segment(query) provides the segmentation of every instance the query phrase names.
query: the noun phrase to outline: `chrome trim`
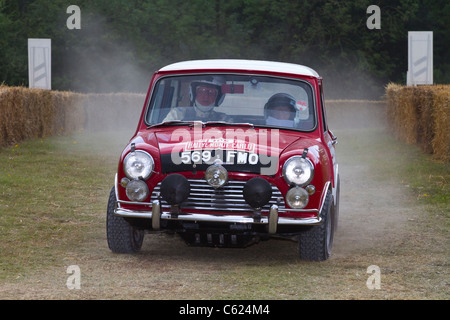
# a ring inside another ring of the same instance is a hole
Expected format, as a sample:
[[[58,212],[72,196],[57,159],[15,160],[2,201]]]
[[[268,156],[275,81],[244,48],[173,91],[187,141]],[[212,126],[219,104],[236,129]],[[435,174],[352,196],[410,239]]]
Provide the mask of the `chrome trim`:
[[[268,224],[270,219],[266,216],[263,216],[259,219],[255,220],[252,215],[222,215],[200,214],[182,214],[173,216],[169,213],[161,213],[161,220],[171,220],[194,221],[223,222],[221,223],[240,223],[263,224]],[[316,218],[300,218],[278,217],[278,225],[314,225],[319,224],[323,221],[320,217]],[[115,215],[123,217],[136,218],[145,218],[152,219],[152,211],[136,211],[119,208],[115,209]]]
[[[278,212],[296,212],[309,213],[313,213],[317,214],[319,213],[319,209],[296,209],[284,208],[280,208],[279,207]],[[117,200],[116,202],[119,204],[140,205],[146,207],[152,208],[152,206],[155,200],[154,199],[152,203],[148,202],[135,202],[129,201]],[[222,211],[228,209],[235,211],[237,211],[233,208],[229,208],[223,207],[225,208],[215,208],[215,210]],[[190,209],[203,209],[205,208],[190,207]],[[262,213],[267,213],[270,211],[266,210],[262,210]],[[212,211],[214,208],[209,208],[208,210]],[[126,211],[130,211],[132,210],[122,209]],[[189,213],[184,213],[183,211],[183,214],[191,214]],[[320,206],[323,207],[323,204]],[[247,210],[245,211],[249,211],[251,210]],[[170,206],[167,207],[170,208]]]
[[[119,183],[118,182],[118,175],[116,172],[115,177],[115,189],[114,187],[116,202],[116,207],[118,204],[117,200],[119,199],[118,192]]]
[[[296,212],[311,213],[315,213],[315,214],[319,213],[319,210],[315,209],[300,209],[278,208],[278,212]],[[139,202],[131,201],[117,200],[116,202],[119,204],[123,203],[124,204],[129,204],[152,208],[153,203],[157,200],[153,200],[153,202]],[[225,207],[223,208],[215,208],[215,211],[216,210],[223,211],[224,209],[228,209],[236,211],[236,210],[232,208]],[[203,209],[205,208],[195,207],[188,207],[191,209]],[[261,212],[269,212],[268,210],[264,210]],[[213,210],[214,208],[208,208],[208,210]],[[323,204],[323,202],[320,207],[322,210]],[[126,210],[128,209],[123,209]],[[245,210],[248,211],[250,210]]]
[[[148,176],[147,177],[143,177],[144,180],[146,180],[153,174],[155,166],[155,162],[153,158],[147,151],[142,150],[138,149],[140,150],[135,150],[134,153],[138,153],[136,152],[142,153],[146,155],[150,158],[152,163],[151,167],[152,167]],[[140,177],[134,178],[130,177],[128,174],[127,170],[125,169],[125,165],[128,160],[128,159],[133,153],[133,151],[131,151],[127,153],[127,154],[124,158],[122,165],[122,167],[123,171],[127,178],[131,179],[129,180],[134,180],[139,178]]]
[[[339,174],[339,167],[337,163],[336,162],[334,173],[335,171],[334,178],[334,187],[332,188],[332,192],[334,201],[334,205],[337,205],[337,201],[340,199],[337,199],[337,181]]]
[[[161,218],[160,209],[160,204],[158,200],[154,200],[152,206],[152,229],[155,230],[159,230],[160,228],[160,216]]]
[[[148,207],[152,207],[153,202],[149,203],[151,202],[141,202],[129,201],[117,200],[116,202],[119,204],[137,205],[148,206]]]
[[[294,155],[296,156],[291,156],[291,157],[287,159],[283,165],[282,171],[282,175],[285,181],[291,186],[295,186],[304,187],[308,185],[312,180],[315,174],[315,169],[313,164],[310,159],[307,158],[299,155]],[[286,175],[286,167],[289,161],[294,161],[290,159],[295,159],[293,158],[298,158],[303,159],[308,163],[311,169],[311,174],[309,178],[305,183],[297,185],[296,184],[289,181]]]
[[[268,217],[268,233],[271,234],[276,234],[278,222],[279,221],[278,210],[278,206],[274,205],[273,205],[270,210]]]
[[[325,204],[325,200],[326,198],[327,192],[331,183],[330,181],[327,181],[323,189],[320,202],[320,206],[318,212],[319,213],[321,213],[324,205]]]

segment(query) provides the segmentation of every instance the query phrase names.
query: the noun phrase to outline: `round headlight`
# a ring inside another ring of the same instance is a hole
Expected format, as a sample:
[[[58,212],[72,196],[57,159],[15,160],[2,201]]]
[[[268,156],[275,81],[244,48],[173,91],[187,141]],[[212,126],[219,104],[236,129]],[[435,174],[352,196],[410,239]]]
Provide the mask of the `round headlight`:
[[[286,195],[286,201],[289,206],[294,209],[299,209],[303,208],[308,204],[309,198],[308,192],[304,189],[299,187],[294,187],[289,190]]]
[[[283,167],[283,175],[286,182],[291,185],[304,186],[309,184],[313,178],[314,174],[314,169],[313,165],[309,159],[304,158],[301,156],[293,156],[286,161]]]
[[[154,161],[152,157],[146,152],[141,150],[137,150],[129,153],[124,159],[123,166],[124,172],[127,177],[132,180],[136,179],[141,178],[145,180],[150,176],[154,168]]]
[[[132,201],[138,201],[140,202],[145,200],[149,194],[149,190],[147,185],[144,181],[140,180],[130,180],[126,186],[126,194],[128,198]]]
[[[223,186],[228,180],[228,172],[224,167],[219,164],[214,164],[210,166],[209,166],[205,172],[205,179],[209,185],[213,187],[214,188],[218,188]]]

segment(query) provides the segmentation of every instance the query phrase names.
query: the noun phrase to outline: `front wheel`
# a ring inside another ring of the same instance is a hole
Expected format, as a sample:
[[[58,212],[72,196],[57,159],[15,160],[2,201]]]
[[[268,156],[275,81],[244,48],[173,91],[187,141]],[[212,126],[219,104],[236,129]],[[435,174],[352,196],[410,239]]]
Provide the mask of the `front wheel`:
[[[332,192],[328,191],[321,214],[323,221],[321,225],[314,226],[302,232],[299,236],[298,243],[299,241],[299,252],[300,258],[304,260],[319,261],[327,260],[330,256],[333,242],[334,232],[334,206]]]
[[[118,253],[134,253],[140,250],[142,246],[144,235],[144,231],[134,227],[122,217],[116,216],[115,217],[114,212],[116,201],[115,188],[113,187],[110,193],[107,210],[106,228],[108,245],[111,251]]]

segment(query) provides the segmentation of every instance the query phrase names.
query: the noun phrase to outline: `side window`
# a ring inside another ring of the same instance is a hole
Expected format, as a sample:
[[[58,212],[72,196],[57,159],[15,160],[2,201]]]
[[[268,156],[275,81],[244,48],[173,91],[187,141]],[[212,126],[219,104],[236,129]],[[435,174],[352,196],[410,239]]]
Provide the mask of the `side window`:
[[[320,80],[319,84],[320,96],[322,119],[323,126],[324,132],[327,131],[326,111],[324,103],[325,103],[323,93],[322,83]]]

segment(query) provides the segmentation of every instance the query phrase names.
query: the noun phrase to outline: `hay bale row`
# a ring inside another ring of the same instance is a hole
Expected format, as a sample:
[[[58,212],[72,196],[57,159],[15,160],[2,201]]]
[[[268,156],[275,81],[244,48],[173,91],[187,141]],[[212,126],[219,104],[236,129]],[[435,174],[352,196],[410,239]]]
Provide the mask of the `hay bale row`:
[[[418,144],[426,152],[434,155],[436,159],[447,161],[450,159],[450,130],[449,111],[450,105],[449,101],[450,91],[450,85],[441,85],[410,87],[393,84],[389,84],[386,88],[387,108],[387,119],[390,129],[396,137],[409,144]]]
[[[45,137],[63,134],[68,134],[83,130],[93,130],[97,131],[110,130],[135,129],[146,95],[121,93],[117,94],[82,94],[71,92],[63,92],[38,89],[31,89],[23,87],[14,87],[0,86],[0,146],[12,145],[25,139]]]
[[[5,87],[3,86],[0,91],[0,145],[8,145],[13,144],[25,139],[50,136],[59,134],[65,131],[69,127],[75,129],[76,125],[72,123],[68,116],[76,112],[77,108],[75,101],[77,100],[76,94],[67,92],[55,92],[39,89],[29,89],[22,87]]]
[[[145,98],[143,94],[120,93],[102,94],[84,94],[17,87],[0,86],[0,146],[11,145],[25,139],[72,133],[81,130],[97,131],[122,130],[135,130]],[[410,144],[419,144],[427,153],[432,153],[439,159],[450,160],[450,136],[449,105],[450,85],[411,87],[389,84],[386,89],[387,104],[383,101],[337,100],[326,100],[328,117],[331,128],[364,128],[372,126],[384,126],[385,122],[397,137]]]
[[[96,131],[126,130],[133,131],[136,127],[146,95],[131,93],[90,94],[83,94],[16,87],[0,86],[0,145],[9,145],[28,138],[42,137],[60,134],[68,134],[79,130]],[[328,119],[332,128],[360,128],[385,126],[385,101],[337,100],[327,100]]]

